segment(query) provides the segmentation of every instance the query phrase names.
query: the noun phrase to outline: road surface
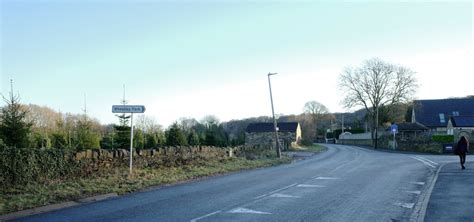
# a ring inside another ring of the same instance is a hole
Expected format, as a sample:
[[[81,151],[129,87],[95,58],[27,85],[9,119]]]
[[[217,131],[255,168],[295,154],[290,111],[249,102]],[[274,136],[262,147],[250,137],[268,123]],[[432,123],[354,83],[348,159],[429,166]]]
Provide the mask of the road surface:
[[[102,201],[18,219],[18,221],[224,221],[405,221],[416,220],[423,216],[427,205],[428,194],[432,189],[431,183],[441,163],[456,161],[455,156],[442,156],[390,153],[349,146],[335,145],[328,145],[328,151],[303,160],[280,166],[234,173],[179,185],[165,187],[150,191],[140,192]]]

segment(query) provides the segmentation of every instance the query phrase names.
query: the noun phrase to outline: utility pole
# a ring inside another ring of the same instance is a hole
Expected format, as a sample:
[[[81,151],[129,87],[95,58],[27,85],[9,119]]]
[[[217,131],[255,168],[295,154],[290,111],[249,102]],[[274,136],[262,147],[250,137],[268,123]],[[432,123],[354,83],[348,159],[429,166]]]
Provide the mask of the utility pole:
[[[123,84],[123,98],[121,102],[122,105],[126,105],[128,103],[125,99],[125,84]]]
[[[276,147],[277,157],[280,158],[281,158],[281,152],[279,144],[278,131],[277,123],[276,120],[274,112],[274,109],[272,95],[271,85],[270,78],[271,75],[275,75],[278,73],[268,73],[268,79],[270,94],[271,104],[273,120],[274,124],[275,138]]]
[[[133,171],[132,173],[133,157],[133,113],[131,113],[131,128],[130,145],[130,151],[129,168],[129,175],[132,175]]]
[[[129,175],[132,175],[133,173],[132,169],[133,163],[133,113],[131,113],[130,117],[131,121],[130,128],[131,126],[130,137],[130,150],[129,167]],[[123,104],[121,105],[125,105],[129,102],[125,100],[125,84],[123,84],[123,98],[121,102]],[[122,115],[125,116],[125,114]]]
[[[85,116],[87,116],[87,104],[86,97],[86,93],[84,93],[84,107],[83,111]]]
[[[376,108],[376,119],[375,123],[376,121],[375,126],[375,144],[374,149],[377,149],[378,147],[378,132],[379,112],[378,105],[374,108]]]
[[[344,116],[342,113],[342,119],[341,130],[341,134],[344,133]]]
[[[13,79],[10,79],[11,87],[11,101],[13,101]]]

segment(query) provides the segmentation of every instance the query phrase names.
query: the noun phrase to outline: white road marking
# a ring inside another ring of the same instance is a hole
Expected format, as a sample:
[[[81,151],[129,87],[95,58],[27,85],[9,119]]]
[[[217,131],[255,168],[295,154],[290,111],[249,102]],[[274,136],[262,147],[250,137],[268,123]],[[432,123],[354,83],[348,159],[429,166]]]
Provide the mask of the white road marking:
[[[406,193],[414,194],[419,195],[421,194],[421,191],[403,191]]]
[[[421,185],[421,186],[425,185],[425,182],[410,182],[410,184]]]
[[[405,208],[412,209],[414,207],[414,203],[396,203],[393,205]]]
[[[414,157],[410,157],[417,160],[421,162],[426,166],[430,167],[434,169],[437,167],[435,166],[429,162],[416,156]]]
[[[236,208],[234,209],[229,211],[228,213],[238,213],[255,214],[270,214],[272,213],[266,212],[257,211],[245,208]]]
[[[270,197],[285,198],[302,198],[299,196],[295,196],[283,194],[276,193],[271,195],[270,196]]]
[[[415,156],[414,159],[416,159],[420,161],[427,166],[431,167],[432,168],[436,168],[436,166],[429,162],[424,159],[421,158],[417,156]]]
[[[440,165],[438,163],[428,159],[421,156],[415,156],[426,161],[434,165]]]
[[[321,185],[317,185],[305,184],[298,184],[297,187],[310,188],[321,188],[326,186]]]
[[[195,222],[201,219],[214,215],[219,213],[222,211],[218,210],[220,211],[216,211],[200,217],[196,218],[191,220],[190,222]]]
[[[277,193],[281,191],[297,185],[297,183],[293,183],[295,184],[292,184],[288,186],[275,190],[265,194],[259,196],[254,198],[254,199],[258,199],[268,196],[272,194]]]
[[[343,167],[352,161],[345,161],[347,162],[342,162],[341,165],[340,165],[334,169],[329,172],[333,172]]]
[[[324,180],[336,180],[340,178],[330,177],[316,177],[313,179]]]

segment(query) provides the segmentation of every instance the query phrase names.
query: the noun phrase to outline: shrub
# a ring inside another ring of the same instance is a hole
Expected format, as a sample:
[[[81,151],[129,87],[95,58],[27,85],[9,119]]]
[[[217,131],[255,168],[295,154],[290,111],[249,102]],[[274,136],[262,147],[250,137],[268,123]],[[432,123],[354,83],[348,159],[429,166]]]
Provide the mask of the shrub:
[[[44,149],[10,148],[0,148],[0,187],[3,187],[13,185],[26,184],[30,182],[48,182],[52,180],[58,180],[68,177],[83,176],[80,175],[81,171],[82,162],[78,161],[74,161],[72,152],[66,150],[56,149]]]
[[[432,137],[432,141],[437,142],[446,143],[450,143],[454,142],[454,136],[452,135],[433,135]]]
[[[313,143],[314,142],[310,139],[308,138],[304,138],[301,140],[301,144],[304,146],[311,146]]]

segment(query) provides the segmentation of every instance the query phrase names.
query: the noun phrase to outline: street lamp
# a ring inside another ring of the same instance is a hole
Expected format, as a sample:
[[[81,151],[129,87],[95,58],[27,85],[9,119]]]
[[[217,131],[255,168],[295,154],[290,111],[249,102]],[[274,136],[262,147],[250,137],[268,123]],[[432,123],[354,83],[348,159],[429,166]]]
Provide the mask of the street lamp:
[[[278,132],[277,123],[275,117],[273,103],[272,94],[270,78],[271,75],[275,75],[278,73],[268,73],[268,79],[270,94],[271,105],[272,111],[273,120],[274,124],[275,138],[276,145],[277,157],[280,158],[281,158],[281,153],[279,143]]]

